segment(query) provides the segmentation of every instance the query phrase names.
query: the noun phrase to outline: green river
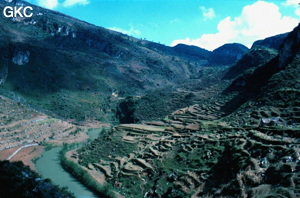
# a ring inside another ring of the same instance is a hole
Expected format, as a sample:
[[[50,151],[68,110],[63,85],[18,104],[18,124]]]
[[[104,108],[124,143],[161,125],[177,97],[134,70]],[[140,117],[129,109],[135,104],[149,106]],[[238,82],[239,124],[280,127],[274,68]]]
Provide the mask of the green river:
[[[62,187],[66,186],[70,192],[72,192],[76,197],[81,198],[96,198],[97,196],[95,195],[68,172],[64,170],[60,163],[59,154],[59,153],[62,148],[60,147],[56,147],[48,151],[45,151],[40,158],[36,161],[35,166],[36,164],[37,172],[40,174],[45,178],[47,178],[51,179],[53,183]],[[96,129],[88,132],[90,139],[94,139],[98,137],[102,130],[103,129]]]

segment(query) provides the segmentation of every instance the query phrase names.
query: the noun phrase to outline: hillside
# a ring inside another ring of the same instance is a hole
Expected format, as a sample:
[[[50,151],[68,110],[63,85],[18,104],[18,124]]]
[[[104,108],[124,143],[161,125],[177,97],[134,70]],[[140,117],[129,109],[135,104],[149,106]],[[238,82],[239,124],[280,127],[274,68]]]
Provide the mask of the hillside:
[[[126,197],[205,197],[209,196],[220,197],[296,197],[300,195],[299,135],[300,127],[299,75],[300,37],[300,26],[297,26],[287,37],[277,52],[271,53],[266,60],[256,60],[255,53],[259,54],[260,49],[253,49],[241,59],[245,58],[259,65],[245,66],[246,72],[239,75],[232,81],[223,81],[228,83],[221,92],[171,114],[160,121],[137,124],[123,124],[115,127],[84,147],[76,151],[71,151],[70,158],[91,172],[95,172],[105,178],[106,182],[112,185],[114,189]],[[267,53],[263,49],[261,53]]]
[[[252,48],[239,60],[233,65],[230,67],[226,73],[223,78],[226,79],[233,79],[247,71],[249,72],[260,66],[265,64],[273,58],[278,55],[278,51],[270,48],[257,46]]]
[[[178,95],[177,86],[185,83],[196,84],[207,74],[213,73],[209,67],[214,66],[229,66],[239,59],[247,49],[239,44],[229,44],[211,52],[197,47],[180,44],[174,47],[170,47],[144,40],[135,38],[116,32],[92,25],[62,14],[32,5],[34,11],[33,18],[10,18],[0,17],[1,29],[0,48],[3,53],[1,55],[0,94],[51,116],[81,124],[91,120],[95,121],[119,123],[118,109],[124,98],[129,97],[141,97],[152,94],[156,90],[173,90],[165,95],[171,98],[174,93]],[[174,106],[165,111],[161,111],[155,118],[160,118],[176,110]],[[215,64],[215,59],[226,60],[227,52],[230,52],[230,61]],[[183,101],[178,103],[178,108],[184,107],[187,103]],[[184,99],[186,94],[179,93],[180,100]],[[14,4],[2,2],[0,7]],[[151,116],[142,116],[147,120],[153,120]],[[215,68],[216,72],[223,68]]]
[[[194,62],[196,61],[199,65],[203,65],[201,66],[207,65],[208,59],[211,54],[211,52],[209,51],[196,46],[191,46],[183,44],[179,44],[173,47],[166,46],[161,44],[144,40],[143,44],[152,50],[165,54],[172,56],[177,56],[188,61],[192,61]]]
[[[278,50],[281,46],[282,43],[286,38],[288,34],[289,33],[285,33],[283,34],[277,35],[263,39],[264,40],[259,40],[254,42],[251,48],[264,47],[266,47]]]
[[[249,49],[245,46],[241,44],[237,43],[231,43],[229,44],[225,44],[214,50],[212,52],[209,58],[209,61],[210,65],[224,65],[222,66],[230,65],[230,66],[243,57],[243,56]]]
[[[0,60],[0,125],[1,141],[0,150],[1,154],[0,159],[5,160],[12,153],[26,145],[39,144],[39,146],[32,146],[29,153],[33,150],[42,150],[42,145],[79,142],[87,138],[86,131],[88,126],[98,127],[103,126],[103,123],[114,124],[121,122],[129,123],[160,119],[179,108],[193,104],[200,99],[207,98],[219,92],[220,88],[212,89],[209,93],[205,92],[217,82],[224,68],[213,68],[202,66],[211,52],[197,47],[180,45],[173,47],[168,47],[144,40],[138,39],[93,25],[59,13],[31,5],[33,9],[33,18],[6,18],[1,14],[0,19],[0,47],[1,51]],[[136,111],[129,113],[126,104],[129,98],[137,99]],[[39,154],[33,151],[34,155],[26,154],[26,165],[34,166],[30,160]],[[2,10],[6,5],[21,6],[20,1],[9,3],[1,1],[0,6]],[[20,155],[15,156],[13,160],[21,159]],[[193,56],[199,56],[197,60],[193,60]],[[198,91],[189,92],[195,87]],[[24,6],[31,4],[24,2]],[[132,115],[135,119],[129,119]]]
[[[190,62],[175,55],[164,52],[158,52],[148,47],[148,42],[86,23],[53,11],[40,8],[32,5],[34,12],[33,18],[5,18],[1,14],[1,30],[0,47],[2,52],[1,57],[1,94],[11,98],[16,98],[21,102],[57,117],[79,121],[83,121],[88,119],[106,121],[114,121],[116,102],[124,97],[132,95],[137,96],[145,94],[149,90],[174,85],[189,79],[197,74],[200,67],[197,62]],[[8,4],[2,2],[0,5],[1,9]]]

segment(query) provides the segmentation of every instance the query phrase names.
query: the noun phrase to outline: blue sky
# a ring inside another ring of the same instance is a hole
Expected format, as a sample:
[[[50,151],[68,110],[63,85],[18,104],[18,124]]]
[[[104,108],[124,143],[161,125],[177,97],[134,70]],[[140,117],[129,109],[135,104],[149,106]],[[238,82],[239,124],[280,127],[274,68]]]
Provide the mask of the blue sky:
[[[226,43],[238,42],[250,47],[254,41],[263,38],[290,31],[300,22],[300,0],[267,0],[263,1],[257,0],[159,0],[27,0],[31,3],[38,5],[64,13],[96,25],[125,33],[138,38],[144,38],[148,40],[153,41],[172,46],[181,43],[198,46],[210,50],[212,50]]]

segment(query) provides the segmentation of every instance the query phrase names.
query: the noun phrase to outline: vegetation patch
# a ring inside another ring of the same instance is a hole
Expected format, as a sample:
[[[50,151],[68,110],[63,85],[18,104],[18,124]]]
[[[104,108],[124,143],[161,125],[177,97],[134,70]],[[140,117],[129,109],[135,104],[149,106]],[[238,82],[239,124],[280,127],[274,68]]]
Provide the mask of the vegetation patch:
[[[97,195],[101,197],[115,197],[109,184],[106,184],[102,186],[93,179],[87,172],[87,171],[74,162],[66,158],[66,152],[71,149],[69,148],[71,147],[66,144],[64,144],[63,148],[60,153],[60,157],[61,163],[64,169],[68,171],[70,173],[80,181],[92,191]]]
[[[52,197],[54,198],[58,197],[63,198],[75,198],[75,196],[69,192],[68,192],[66,188],[61,188],[57,186],[52,184],[52,182],[48,179],[42,179],[38,174],[34,172],[28,167],[24,166],[22,162],[18,162],[0,161],[0,191],[1,197],[6,198],[14,197],[35,198],[39,197],[44,198]]]

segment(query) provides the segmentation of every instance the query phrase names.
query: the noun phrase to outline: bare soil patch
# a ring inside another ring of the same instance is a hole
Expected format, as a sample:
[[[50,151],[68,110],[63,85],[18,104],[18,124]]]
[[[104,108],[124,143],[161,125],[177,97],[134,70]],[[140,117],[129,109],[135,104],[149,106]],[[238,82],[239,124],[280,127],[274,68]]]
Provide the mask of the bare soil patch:
[[[25,165],[29,166],[32,170],[36,170],[34,163],[31,161],[35,158],[39,157],[42,153],[44,149],[44,146],[31,146],[33,147],[28,147],[21,150],[10,160],[13,161],[22,161]]]

